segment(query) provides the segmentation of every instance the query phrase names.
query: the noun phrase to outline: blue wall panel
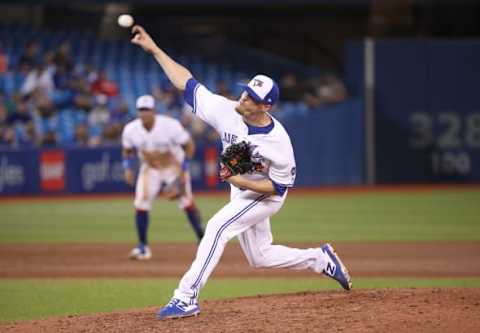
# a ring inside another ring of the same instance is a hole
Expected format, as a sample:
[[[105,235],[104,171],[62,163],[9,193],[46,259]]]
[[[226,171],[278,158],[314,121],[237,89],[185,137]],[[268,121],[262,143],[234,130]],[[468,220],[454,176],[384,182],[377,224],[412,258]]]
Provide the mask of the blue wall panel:
[[[430,41],[427,45],[427,51],[430,56],[427,64],[429,86],[426,119],[432,126],[431,134],[432,139],[425,151],[428,155],[431,179],[458,182],[480,181],[480,100],[479,96],[480,78],[480,41],[455,41]]]
[[[412,150],[408,143],[410,134],[409,115],[414,112],[425,111],[427,95],[427,73],[426,69],[427,59],[424,41],[390,41],[386,40],[376,42],[375,53],[375,92],[376,96],[375,107],[375,121],[376,179],[380,182],[420,182],[425,180],[425,163],[424,154]]]
[[[360,100],[352,100],[332,106],[323,108],[305,117],[294,115],[290,117],[294,119],[286,119],[285,124],[291,138],[294,149],[297,166],[297,173],[296,186],[348,185],[357,185],[363,183],[364,165],[363,154],[363,107]]]
[[[344,57],[345,79],[349,93],[357,98],[362,98],[363,96],[365,87],[364,82],[364,76],[365,71],[364,64],[364,40],[353,40],[346,43],[344,50]]]
[[[480,72],[480,43],[472,41],[412,40],[383,40],[376,43],[375,63],[376,95],[376,158],[377,179],[379,183],[412,182],[468,182],[480,180],[480,162],[479,157],[480,135],[480,102],[477,91],[480,84],[478,76]]]

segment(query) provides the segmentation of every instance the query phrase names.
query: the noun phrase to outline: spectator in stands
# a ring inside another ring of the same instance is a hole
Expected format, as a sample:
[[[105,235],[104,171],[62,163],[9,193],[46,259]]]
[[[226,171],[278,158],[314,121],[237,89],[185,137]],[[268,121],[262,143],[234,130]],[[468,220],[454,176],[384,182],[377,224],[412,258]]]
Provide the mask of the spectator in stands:
[[[5,104],[2,99],[2,101],[0,101],[0,142],[3,142],[4,136],[4,134],[9,126],[7,122],[8,112],[7,108]]]
[[[52,101],[48,96],[41,94],[36,94],[35,97],[34,101],[35,101],[34,105],[36,106],[36,110],[35,110],[39,116],[43,119],[51,118],[52,117],[56,115],[57,113],[56,107]]]
[[[324,104],[329,104],[336,103],[344,101],[348,98],[348,94],[345,85],[339,77],[331,73],[321,76],[320,78],[317,90],[317,93],[323,105]]]
[[[280,82],[280,90],[282,93],[282,100],[285,102],[297,102],[302,100],[304,93],[304,89],[303,84],[300,83],[295,73],[291,72],[283,76]]]
[[[14,129],[10,127],[6,127],[5,130],[0,133],[0,148],[5,147],[9,148],[14,147],[16,146],[15,135]]]
[[[53,57],[53,61],[54,61],[56,67],[63,67],[66,72],[66,73],[70,73],[73,71],[74,67],[74,62],[72,57],[70,53],[70,46],[68,42],[65,42],[61,44],[61,45],[55,53]]]
[[[57,131],[53,129],[49,129],[49,130],[45,132],[42,136],[41,141],[40,143],[42,147],[54,147],[58,145],[57,132]]]
[[[109,97],[112,97],[118,95],[118,88],[115,82],[108,79],[107,75],[105,71],[100,71],[98,77],[93,83],[91,87],[91,92],[96,95],[105,95]]]
[[[76,146],[80,146],[85,147],[89,146],[89,138],[88,127],[86,123],[80,123],[76,126],[74,136],[74,143]]]
[[[60,130],[59,125],[58,114],[56,107],[52,101],[48,96],[39,94],[35,96],[36,113],[40,116],[39,121],[38,119],[40,131],[40,145],[46,147],[56,146],[58,142],[58,138],[57,135]]]
[[[33,123],[29,123],[26,127],[25,136],[21,136],[20,144],[23,146],[36,146],[38,143],[38,137],[36,129],[34,123],[32,122]]]
[[[103,127],[103,135],[102,144],[121,144],[121,136],[124,125],[133,119],[129,112],[129,108],[127,103],[124,100],[120,100],[117,107],[111,109],[108,123]]]
[[[27,75],[20,90],[23,96],[28,96],[37,90],[44,94],[49,95],[53,93],[54,88],[53,77],[51,72],[47,70],[47,66],[43,63],[39,63],[33,67],[33,68]]]
[[[8,59],[3,46],[1,42],[0,45],[0,75],[4,75],[8,69]],[[0,88],[2,88],[1,86]]]
[[[14,105],[14,111],[8,114],[6,121],[9,129],[7,132],[8,137],[8,141],[12,144],[21,145],[34,145],[36,142],[36,134],[32,116],[29,111],[28,106],[24,101],[18,100]]]
[[[4,105],[5,108],[7,113],[8,113],[8,108],[6,102],[6,97],[3,91],[1,89],[0,92],[0,105]]]
[[[72,90],[77,93],[87,94],[91,96],[92,95],[91,88],[92,84],[88,80],[83,74],[74,74],[74,75],[70,84]]]
[[[17,66],[18,70],[25,74],[32,70],[35,66],[40,60],[39,44],[35,41],[30,41],[26,46],[24,51],[20,57]]]
[[[121,130],[124,128],[118,124],[110,124],[112,125],[105,126],[102,131],[101,144],[104,146],[113,145],[117,145],[122,142],[121,141]],[[120,130],[120,136],[118,133]]]
[[[77,91],[73,99],[75,109],[83,111],[87,113],[89,113],[90,112],[94,105],[94,99],[92,95],[84,91]]]
[[[77,70],[77,71],[76,75],[85,80],[89,85],[90,87],[98,78],[99,74],[97,70],[95,69],[93,65],[89,64],[85,64],[82,69]]]
[[[178,90],[174,88],[172,84],[168,81],[163,81],[159,90],[157,87],[153,92],[154,98],[163,106],[165,111],[168,115],[178,119],[180,118],[183,106],[183,97],[179,94]]]
[[[13,94],[8,98],[4,95],[2,95],[2,101],[6,107],[7,109],[7,114],[14,112],[16,109],[16,105],[21,102],[23,101],[22,96],[17,92],[13,92]]]
[[[0,126],[5,125],[6,125],[6,121],[8,114],[8,110],[3,98],[0,98]]]
[[[43,60],[46,70],[50,72],[52,76],[53,77],[57,69],[57,67],[54,61],[54,56],[53,52],[49,51],[44,55]]]
[[[133,119],[132,115],[129,112],[129,107],[126,101],[122,100],[120,100],[117,107],[113,108],[110,114],[110,122],[113,123],[117,123],[123,126],[124,125]]]
[[[96,146],[102,143],[102,136],[104,128],[109,122],[109,112],[107,106],[108,97],[104,95],[97,95],[95,99],[96,99],[95,104],[93,108],[90,112],[88,116],[88,125],[91,130],[93,135],[90,139],[90,142],[95,146]]]
[[[305,92],[303,97],[303,101],[307,106],[310,109],[315,109],[321,106],[322,104],[320,97],[319,97],[317,92],[317,88],[313,83],[309,83],[305,89]]]
[[[33,121],[32,117],[28,109],[28,108],[27,104],[23,101],[19,100],[14,104],[14,110],[9,115],[8,113],[7,120],[8,126],[25,125]]]
[[[70,83],[72,77],[69,71],[67,71],[66,67],[62,65],[61,66],[57,66],[54,74],[53,77],[54,84],[56,89],[61,90],[67,90],[72,88],[71,84]]]
[[[315,109],[323,105],[338,103],[348,99],[348,93],[345,85],[337,75],[332,73],[326,73],[319,77],[320,78],[310,79],[307,83],[303,100],[310,109]]]
[[[218,94],[223,96],[229,99],[235,100],[236,98],[237,97],[233,95],[228,87],[227,83],[223,81],[221,81],[217,83],[217,90]]]
[[[164,93],[162,89],[158,86],[156,86],[152,88],[152,93],[150,94],[154,97],[156,104],[157,106],[158,104],[157,110],[158,113],[163,114],[167,112],[167,109],[165,104],[164,103]]]

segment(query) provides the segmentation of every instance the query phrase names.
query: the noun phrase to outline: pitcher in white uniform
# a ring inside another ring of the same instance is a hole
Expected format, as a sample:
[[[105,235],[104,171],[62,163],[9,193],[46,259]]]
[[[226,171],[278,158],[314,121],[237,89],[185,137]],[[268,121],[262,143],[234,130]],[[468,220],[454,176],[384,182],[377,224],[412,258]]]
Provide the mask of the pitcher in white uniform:
[[[135,101],[138,112],[138,118],[132,121],[125,126],[122,133],[123,159],[125,171],[125,181],[132,186],[134,182],[133,166],[135,149],[141,163],[135,187],[135,221],[138,238],[138,245],[130,252],[130,259],[145,260],[152,258],[152,253],[148,244],[149,211],[159,192],[163,192],[168,199],[177,199],[179,207],[185,212],[199,242],[203,236],[200,213],[195,204],[192,192],[190,176],[188,168],[194,153],[195,145],[190,135],[176,119],[161,115],[156,115],[154,98],[150,95],[142,95]]]
[[[151,38],[142,27],[137,25],[131,30],[135,35],[131,41],[153,55],[175,87],[183,91],[186,102],[191,105],[194,114],[215,128],[221,136],[224,149],[233,143],[244,140],[256,146],[253,155],[257,162],[262,163],[262,169],[250,175],[236,175],[225,179],[231,184],[231,200],[208,221],[203,239],[200,243],[194,260],[190,268],[182,278],[170,302],[158,312],[157,319],[177,318],[192,316],[200,313],[198,302],[199,292],[216,266],[228,241],[237,236],[242,249],[250,265],[254,267],[264,267],[298,269],[310,269],[315,272],[324,274],[338,281],[344,289],[351,290],[351,280],[347,270],[329,243],[317,248],[299,249],[273,244],[269,218],[280,210],[287,196],[288,188],[293,186],[296,173],[295,159],[290,139],[284,127],[269,114],[273,104],[278,100],[279,92],[277,85],[272,79],[264,75],[257,75],[246,86],[238,101],[231,100],[215,94],[194,79],[190,71],[170,58]]]

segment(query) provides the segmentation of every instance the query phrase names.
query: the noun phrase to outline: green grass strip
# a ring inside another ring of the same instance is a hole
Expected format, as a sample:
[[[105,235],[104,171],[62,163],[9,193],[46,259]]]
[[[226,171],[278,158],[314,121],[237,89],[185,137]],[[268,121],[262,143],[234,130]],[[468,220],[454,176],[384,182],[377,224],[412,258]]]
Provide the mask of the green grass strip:
[[[42,280],[38,279],[20,280],[0,279],[0,321],[27,320],[61,316],[105,312],[124,309],[135,309],[153,306],[162,306],[169,300],[175,287],[178,283],[178,279],[140,279],[82,280],[68,279]],[[212,299],[230,298],[263,294],[293,293],[303,291],[340,290],[337,282],[324,278],[280,278],[256,279],[212,279],[201,293],[201,300]],[[480,288],[480,278],[442,279],[382,278],[357,278],[354,282],[354,289],[369,288],[443,287]]]
[[[383,241],[480,241],[480,191],[458,191],[364,193],[301,195],[292,194],[278,214],[272,217],[271,221],[274,238],[276,242],[366,241],[370,242]],[[41,202],[16,202],[0,203],[0,244],[69,243],[136,243],[132,200],[123,198],[97,200],[68,200]],[[158,242],[195,242],[195,237],[183,213],[174,202],[159,200],[155,204],[151,216],[149,240],[153,243]],[[197,203],[202,213],[205,222],[229,200],[224,196],[205,196],[197,198]]]

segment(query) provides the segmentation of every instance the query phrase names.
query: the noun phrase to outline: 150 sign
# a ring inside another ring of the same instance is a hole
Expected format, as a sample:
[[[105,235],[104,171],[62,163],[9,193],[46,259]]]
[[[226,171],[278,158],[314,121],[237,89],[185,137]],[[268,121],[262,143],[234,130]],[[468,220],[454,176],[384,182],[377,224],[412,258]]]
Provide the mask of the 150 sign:
[[[469,173],[473,168],[471,154],[472,150],[480,149],[480,112],[465,114],[446,111],[436,114],[432,114],[424,112],[415,112],[410,116],[411,132],[409,143],[412,148],[422,150],[427,149],[431,150],[430,156],[432,171],[437,174],[444,174],[451,175],[455,174],[464,175]]]

